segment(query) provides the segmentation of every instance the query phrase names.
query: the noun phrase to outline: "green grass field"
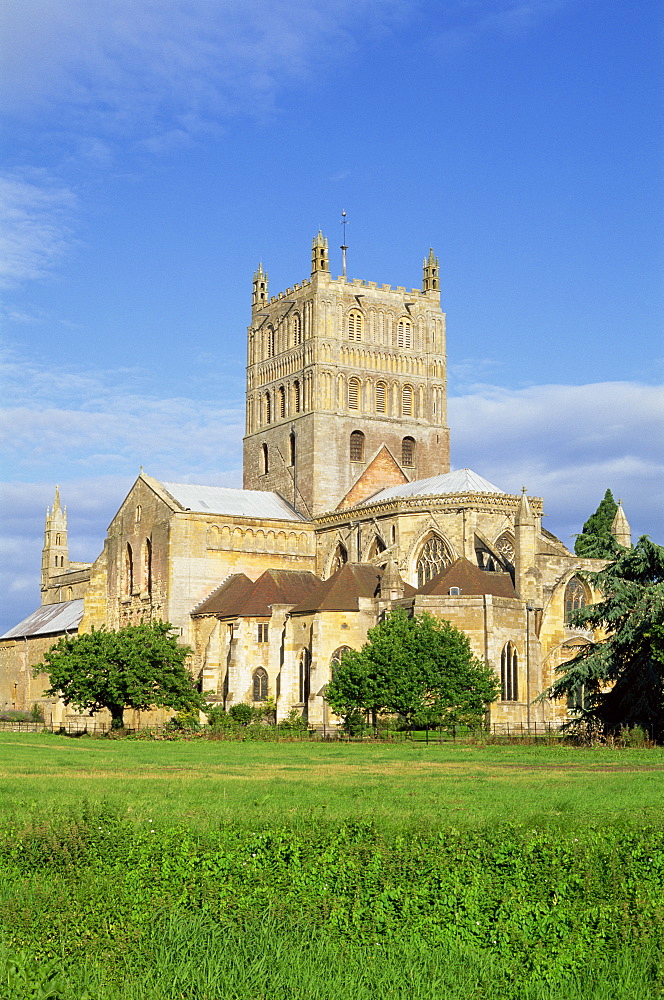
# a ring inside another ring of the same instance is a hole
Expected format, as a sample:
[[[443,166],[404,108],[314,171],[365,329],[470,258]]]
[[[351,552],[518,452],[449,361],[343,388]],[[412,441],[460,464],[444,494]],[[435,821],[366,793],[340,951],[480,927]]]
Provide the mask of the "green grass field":
[[[577,749],[568,747],[304,743],[156,742],[2,733],[0,737],[0,998],[47,1000],[295,1000],[434,999],[583,1000],[664,997],[661,954],[664,943],[664,750]]]

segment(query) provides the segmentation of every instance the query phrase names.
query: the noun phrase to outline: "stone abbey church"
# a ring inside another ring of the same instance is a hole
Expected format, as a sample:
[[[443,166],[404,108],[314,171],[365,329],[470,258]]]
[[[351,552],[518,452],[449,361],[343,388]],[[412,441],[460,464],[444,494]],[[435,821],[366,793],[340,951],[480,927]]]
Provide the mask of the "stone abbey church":
[[[346,648],[359,648],[384,613],[397,607],[446,619],[467,633],[475,653],[492,666],[501,682],[501,696],[490,711],[496,726],[564,721],[566,704],[534,701],[551,682],[556,666],[593,637],[566,624],[571,610],[595,598],[578,572],[599,567],[597,560],[578,558],[542,526],[542,499],[506,493],[470,469],[450,470],[446,399],[445,317],[440,304],[439,264],[432,250],[424,262],[421,290],[330,276],[327,242],[320,233],[313,241],[311,277],[271,297],[262,264],[254,274],[251,322],[248,330],[243,489],[161,482],[141,472],[110,525],[102,552],[93,564],[73,563],[68,558],[67,515],[58,495],[47,513],[42,565],[42,607],[0,639],[0,708],[24,709],[41,702],[48,720],[65,723],[74,710],[43,698],[44,677],[32,678],[32,668],[61,634],[159,619],[173,623],[194,652],[191,668],[211,701],[223,704],[276,702],[278,719],[295,707],[313,726],[336,724],[324,698],[331,671]],[[620,544],[630,545],[629,526],[620,507],[612,528]]]

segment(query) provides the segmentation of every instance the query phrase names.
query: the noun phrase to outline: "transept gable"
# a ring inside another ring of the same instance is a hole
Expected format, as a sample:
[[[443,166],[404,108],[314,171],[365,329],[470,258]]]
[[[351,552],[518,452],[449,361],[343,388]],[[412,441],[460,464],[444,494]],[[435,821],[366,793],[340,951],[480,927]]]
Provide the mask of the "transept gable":
[[[390,487],[407,484],[409,480],[388,448],[383,445],[338,506],[336,510],[342,510],[360,503],[376,493]]]

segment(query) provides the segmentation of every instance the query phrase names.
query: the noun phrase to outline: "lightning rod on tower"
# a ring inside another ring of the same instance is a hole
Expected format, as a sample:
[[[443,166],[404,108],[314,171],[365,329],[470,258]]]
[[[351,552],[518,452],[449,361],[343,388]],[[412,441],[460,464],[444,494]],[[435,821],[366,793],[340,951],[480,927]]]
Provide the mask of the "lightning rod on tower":
[[[342,256],[342,274],[345,279],[347,275],[347,253],[346,236],[347,214],[345,210],[342,210],[342,216],[341,221],[343,237],[343,242],[341,246]]]

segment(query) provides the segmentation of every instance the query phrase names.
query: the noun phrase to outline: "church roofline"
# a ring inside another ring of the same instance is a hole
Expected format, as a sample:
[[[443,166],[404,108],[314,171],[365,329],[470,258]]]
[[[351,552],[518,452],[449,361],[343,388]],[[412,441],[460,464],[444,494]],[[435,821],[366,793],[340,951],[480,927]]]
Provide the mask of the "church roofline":
[[[498,493],[460,492],[445,494],[388,498],[382,501],[379,496],[374,500],[369,499],[353,507],[348,507],[341,511],[333,511],[318,515],[313,519],[316,527],[329,526],[350,520],[370,520],[378,515],[387,514],[400,514],[430,509],[457,511],[462,508],[480,511],[516,512],[520,501],[520,496]],[[533,512],[541,517],[543,511],[543,498],[530,497],[530,502]]]

